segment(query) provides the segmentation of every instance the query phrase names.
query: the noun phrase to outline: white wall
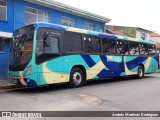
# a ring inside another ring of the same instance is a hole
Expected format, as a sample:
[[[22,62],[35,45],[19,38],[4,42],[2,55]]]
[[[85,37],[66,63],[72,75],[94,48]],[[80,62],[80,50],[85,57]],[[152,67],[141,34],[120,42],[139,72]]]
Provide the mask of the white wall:
[[[160,37],[150,37],[150,40],[156,42],[156,43],[160,43]]]
[[[150,40],[150,36],[149,32],[145,31],[146,30],[137,29],[136,32],[136,39],[138,39],[142,40],[141,35],[141,33],[145,33],[146,35],[146,40],[149,41]]]
[[[0,31],[0,37],[11,38],[12,37],[12,33],[4,32]]]

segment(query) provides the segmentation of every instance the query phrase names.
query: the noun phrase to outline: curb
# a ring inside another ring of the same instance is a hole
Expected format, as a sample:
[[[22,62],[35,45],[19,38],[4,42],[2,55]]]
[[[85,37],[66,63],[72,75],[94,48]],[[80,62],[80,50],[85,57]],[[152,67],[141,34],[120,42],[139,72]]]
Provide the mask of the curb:
[[[19,86],[18,85],[9,83],[7,80],[1,80],[0,83],[0,90],[10,89],[19,88],[21,87]]]
[[[19,88],[21,88],[19,86],[15,85],[10,85],[6,86],[0,86],[0,90],[10,89]]]

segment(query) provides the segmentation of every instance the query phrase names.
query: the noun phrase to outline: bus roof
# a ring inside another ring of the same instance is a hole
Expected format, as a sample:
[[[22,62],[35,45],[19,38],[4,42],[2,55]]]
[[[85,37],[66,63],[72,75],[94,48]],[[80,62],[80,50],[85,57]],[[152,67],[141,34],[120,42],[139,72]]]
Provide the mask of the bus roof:
[[[97,36],[104,37],[112,39],[119,39],[123,40],[132,41],[151,44],[156,44],[155,42],[144,40],[139,40],[135,38],[128,37],[116,35],[105,33],[98,32],[94,31],[87,30],[76,28],[66,26],[54,24],[48,23],[42,23],[38,22],[40,23],[35,23],[35,29],[37,29],[41,27],[45,27],[52,28],[60,30],[75,32],[82,33],[86,34],[91,35]]]

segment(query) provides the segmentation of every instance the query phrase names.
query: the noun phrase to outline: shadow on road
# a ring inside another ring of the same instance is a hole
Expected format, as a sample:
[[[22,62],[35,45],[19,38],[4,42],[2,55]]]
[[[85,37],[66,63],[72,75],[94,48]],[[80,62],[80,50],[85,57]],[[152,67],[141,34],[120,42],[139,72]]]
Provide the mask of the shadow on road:
[[[67,85],[69,84],[57,84],[55,85],[42,86],[38,87],[30,88],[26,88],[16,89],[8,90],[5,92],[12,93],[17,93],[30,94],[34,94],[43,93],[60,91],[65,90],[73,90],[78,88],[71,88]],[[83,90],[83,87],[91,87],[97,85],[97,86],[100,85],[108,84],[108,85],[113,83],[120,82],[121,82],[137,81],[138,82],[139,80],[142,81],[154,80],[154,78],[157,78],[157,76],[146,76],[142,79],[136,79],[133,75],[132,77],[130,76],[128,77],[118,77],[110,79],[96,80],[88,81],[87,84],[77,89],[81,89],[82,88]]]

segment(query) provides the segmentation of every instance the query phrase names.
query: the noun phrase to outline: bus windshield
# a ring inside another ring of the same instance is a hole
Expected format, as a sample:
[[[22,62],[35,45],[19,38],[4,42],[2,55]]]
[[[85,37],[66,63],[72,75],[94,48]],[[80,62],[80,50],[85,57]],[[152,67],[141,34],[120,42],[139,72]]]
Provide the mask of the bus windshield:
[[[29,25],[31,26],[24,27],[14,32],[13,36],[12,49],[11,47],[10,64],[12,66],[19,66],[21,65],[26,66],[31,59],[32,57],[33,41],[34,31],[34,27],[33,25]]]

